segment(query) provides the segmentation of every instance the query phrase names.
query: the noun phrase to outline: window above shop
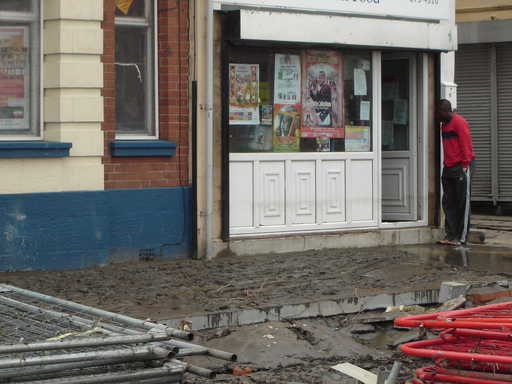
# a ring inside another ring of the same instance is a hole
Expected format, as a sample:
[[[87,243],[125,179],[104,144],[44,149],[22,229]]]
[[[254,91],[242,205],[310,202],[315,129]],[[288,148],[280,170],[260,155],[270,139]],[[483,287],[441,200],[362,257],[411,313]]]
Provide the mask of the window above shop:
[[[156,53],[155,44],[156,38],[155,15],[155,1],[143,0],[116,0],[115,35],[116,44],[115,53],[116,77],[116,109],[117,135],[125,139],[140,139],[157,138],[156,97]]]
[[[370,51],[347,51],[336,49],[316,49],[278,50],[266,48],[231,47],[230,52],[228,73],[229,81],[229,144],[231,153],[267,152],[372,152],[372,72]]]
[[[41,58],[40,48],[41,44],[40,27],[40,12],[38,0],[1,0],[0,5],[0,140],[21,140],[36,139],[40,137],[40,72]]]

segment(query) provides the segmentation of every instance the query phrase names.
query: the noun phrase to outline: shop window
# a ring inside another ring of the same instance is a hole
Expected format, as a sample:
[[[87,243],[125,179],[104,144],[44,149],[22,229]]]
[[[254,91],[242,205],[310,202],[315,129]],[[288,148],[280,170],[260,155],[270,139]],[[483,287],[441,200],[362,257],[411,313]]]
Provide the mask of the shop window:
[[[40,136],[40,43],[41,39],[40,32],[39,0],[1,0],[0,5],[0,139],[9,140],[23,139]]]
[[[228,74],[230,153],[264,152],[368,152],[372,150],[372,88],[371,53],[367,51],[352,52],[334,49],[316,49],[279,50],[260,48],[243,48],[237,47],[230,50]]]
[[[138,138],[156,137],[155,86],[155,16],[154,1],[144,0],[116,0],[115,32],[116,46],[115,54],[116,68],[116,112],[117,132],[120,136]]]
[[[409,127],[410,79],[409,58],[397,58],[391,59],[383,60],[382,69],[382,149],[385,151],[408,151],[410,146],[409,139]]]

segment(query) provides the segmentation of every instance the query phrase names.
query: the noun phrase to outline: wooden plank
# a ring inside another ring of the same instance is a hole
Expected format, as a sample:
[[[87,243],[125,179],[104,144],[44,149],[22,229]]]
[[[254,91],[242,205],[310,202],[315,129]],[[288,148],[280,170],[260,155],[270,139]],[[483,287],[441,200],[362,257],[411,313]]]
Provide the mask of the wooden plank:
[[[377,375],[370,372],[354,365],[349,363],[342,363],[330,368],[336,371],[351,377],[365,384],[377,384]]]

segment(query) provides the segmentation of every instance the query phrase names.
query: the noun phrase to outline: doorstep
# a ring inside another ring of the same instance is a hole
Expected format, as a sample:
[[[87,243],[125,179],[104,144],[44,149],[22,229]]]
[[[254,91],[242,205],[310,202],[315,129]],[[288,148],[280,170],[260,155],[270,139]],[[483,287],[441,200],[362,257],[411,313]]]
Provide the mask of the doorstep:
[[[233,238],[225,246],[229,248],[229,252],[241,256],[248,256],[266,254],[274,254],[328,249],[361,248],[401,245],[429,244],[437,242],[441,235],[441,231],[438,227],[425,226],[421,227],[380,229],[342,231],[338,232],[273,235],[253,237]],[[222,244],[217,244],[216,248],[219,252]]]

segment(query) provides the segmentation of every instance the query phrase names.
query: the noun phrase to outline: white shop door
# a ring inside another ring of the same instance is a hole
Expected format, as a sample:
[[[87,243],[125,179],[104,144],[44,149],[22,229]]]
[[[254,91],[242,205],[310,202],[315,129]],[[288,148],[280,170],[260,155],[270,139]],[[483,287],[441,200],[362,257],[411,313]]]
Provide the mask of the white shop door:
[[[382,205],[382,221],[414,221],[418,220],[417,133],[417,68],[416,55],[388,55],[384,54],[382,64]]]

